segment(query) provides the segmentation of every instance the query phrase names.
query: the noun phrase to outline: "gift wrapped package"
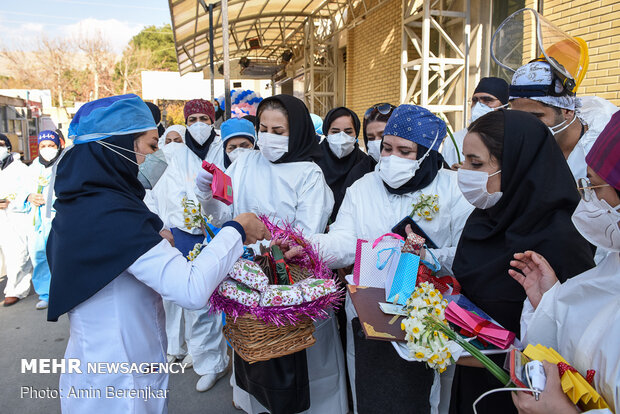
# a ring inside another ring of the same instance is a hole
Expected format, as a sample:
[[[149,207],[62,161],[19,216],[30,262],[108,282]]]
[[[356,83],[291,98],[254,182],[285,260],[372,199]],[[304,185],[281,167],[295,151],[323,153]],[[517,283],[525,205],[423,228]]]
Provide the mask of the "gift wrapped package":
[[[402,253],[410,253],[418,255],[425,242],[424,238],[414,233],[410,233],[407,237],[402,249]]]
[[[308,278],[294,285],[294,286],[298,286],[301,290],[304,302],[314,301],[320,298],[329,294],[337,291],[337,287],[335,281],[330,279],[324,279]]]
[[[268,307],[273,306],[287,306],[298,305],[304,302],[302,292],[299,286],[295,285],[269,285],[261,294],[260,301],[260,305]]]
[[[226,279],[219,285],[219,293],[225,297],[236,301],[242,304],[253,308],[258,306],[261,298],[259,292],[253,290],[247,286],[231,279]]]
[[[244,259],[239,259],[234,265],[229,275],[229,277],[251,288],[260,292],[266,289],[269,284],[268,278],[258,264]]]

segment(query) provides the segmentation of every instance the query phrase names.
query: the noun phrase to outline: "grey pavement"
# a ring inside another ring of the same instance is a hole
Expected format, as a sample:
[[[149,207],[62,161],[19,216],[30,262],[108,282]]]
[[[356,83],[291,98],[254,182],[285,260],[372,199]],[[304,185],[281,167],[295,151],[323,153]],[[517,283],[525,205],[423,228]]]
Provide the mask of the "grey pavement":
[[[67,317],[63,316],[55,323],[46,321],[46,311],[35,310],[37,296],[32,294],[11,307],[0,307],[0,414],[49,414],[60,413],[60,403],[58,399],[50,398],[33,398],[27,393],[22,397],[22,387],[32,387],[36,390],[54,390],[58,388],[59,374],[45,374],[21,373],[21,359],[46,358],[63,358],[69,334],[69,325]],[[213,413],[222,414],[231,413],[240,414],[244,412],[233,409],[232,404],[232,390],[229,384],[230,375],[222,379],[210,390],[204,393],[195,392],[195,384],[199,377],[191,368],[183,374],[170,374],[169,413]],[[4,300],[3,294],[6,278],[0,278],[0,301]]]

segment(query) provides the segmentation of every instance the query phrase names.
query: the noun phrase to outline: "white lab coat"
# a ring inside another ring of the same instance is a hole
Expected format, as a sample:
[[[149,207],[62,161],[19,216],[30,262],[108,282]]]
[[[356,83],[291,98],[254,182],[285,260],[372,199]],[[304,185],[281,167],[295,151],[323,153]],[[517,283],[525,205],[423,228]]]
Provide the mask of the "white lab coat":
[[[447,164],[451,167],[453,165],[459,162],[459,155],[462,163],[464,157],[462,152],[463,150],[463,144],[464,138],[468,131],[467,128],[464,128],[452,134],[458,146],[456,149],[452,140],[449,135],[445,138],[441,152],[442,155]]]
[[[374,240],[386,233],[403,218],[409,215],[420,194],[431,195],[438,194],[439,212],[433,220],[427,221],[415,216],[414,219],[439,248],[430,250],[442,265],[441,273],[451,273],[451,267],[463,227],[473,208],[464,198],[458,186],[456,172],[441,168],[432,183],[425,188],[412,193],[401,195],[392,194],[387,191],[377,171],[368,173],[348,188],[335,222],[330,227],[329,234],[318,234],[311,237],[312,241],[318,245],[321,252],[332,259],[331,264],[332,268],[342,268],[354,264],[357,239]],[[344,306],[347,313],[347,365],[355,409],[356,412],[355,374],[355,350],[351,322],[358,315],[348,295]],[[447,398],[449,398],[449,386],[451,382],[450,377],[448,383],[442,388],[447,389]],[[432,394],[435,406],[439,399],[437,394]],[[433,388],[439,393],[439,386]]]
[[[609,255],[597,266],[561,284],[557,283],[545,294],[535,311],[529,301],[525,301],[521,319],[521,329],[524,344],[540,344],[555,349],[576,369],[584,376],[589,369],[595,369],[594,385],[612,410],[593,410],[588,412],[611,413],[620,408],[620,347],[619,343],[620,323],[620,255],[617,253]]]
[[[83,373],[61,374],[60,383],[62,412],[66,414],[82,414],[139,413],[150,414],[167,412],[167,398],[106,398],[108,390],[151,390],[155,392],[168,389],[168,374],[101,374],[86,372],[88,362],[164,363],[166,359],[166,344],[162,299],[173,301],[184,308],[201,309],[243,252],[242,240],[238,230],[228,227],[221,230],[217,237],[207,246],[193,262],[189,262],[164,239],[136,260],[131,266],[98,292],[69,312],[70,336],[64,358],[76,358],[80,360]],[[101,390],[101,398],[72,398],[70,392],[80,390]]]
[[[577,110],[577,116],[583,123],[587,125],[588,129],[580,139],[567,159],[567,162],[575,179],[584,178],[587,176],[587,166],[585,158],[596,140],[607,124],[610,120],[612,115],[620,109],[605,99],[594,96],[586,96],[579,98],[580,106]],[[609,252],[601,248],[597,248],[594,260],[597,264],[601,262]]]
[[[181,309],[175,302],[164,300],[164,307],[166,314],[166,330],[168,341],[168,354],[182,358],[188,350],[192,357],[194,370],[198,375],[217,374],[227,369],[229,361],[226,349],[226,340],[222,333],[223,323],[221,313],[210,314],[208,305],[198,310]],[[199,228],[190,230],[185,228],[182,202],[183,196],[198,203],[194,190],[195,178],[203,163],[185,144],[175,143],[162,146],[168,165],[167,169],[151,191],[145,197],[145,204],[162,219],[166,228],[176,228],[191,234],[198,235],[202,233]],[[212,153],[223,150],[218,146],[213,142],[206,159],[213,161],[219,158]]]
[[[334,203],[333,195],[326,183],[322,172],[318,166],[311,162],[302,162],[275,164],[268,161],[257,150],[242,155],[230,165],[226,172],[232,179],[234,198],[233,204],[229,207],[214,199],[210,193],[203,193],[197,190],[197,194],[206,213],[213,215],[216,224],[224,222],[241,213],[250,212],[267,215],[278,224],[284,221],[291,223],[306,234],[314,234],[324,231]],[[309,376],[311,406],[307,413],[347,413],[347,398],[344,362],[335,317],[326,320],[315,322],[315,345],[307,349],[307,357]],[[231,380],[234,402],[248,413],[259,413],[267,411],[256,399],[235,385],[234,375]]]
[[[32,274],[32,266],[28,254],[27,233],[30,229],[27,225],[28,217],[24,212],[24,203],[16,201],[24,180],[28,174],[28,167],[21,162],[19,153],[13,153],[14,159],[4,170],[0,170],[0,199],[7,199],[11,201],[8,208],[0,211],[0,248],[4,260],[7,277],[7,282],[4,292],[5,297],[14,297],[23,298],[28,295],[30,288],[30,281]]]

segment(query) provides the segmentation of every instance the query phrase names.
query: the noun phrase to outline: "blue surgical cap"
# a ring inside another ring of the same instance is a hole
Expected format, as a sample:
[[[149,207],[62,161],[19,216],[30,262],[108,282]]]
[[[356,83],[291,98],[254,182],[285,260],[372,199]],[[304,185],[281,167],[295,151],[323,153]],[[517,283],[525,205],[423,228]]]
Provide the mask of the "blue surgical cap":
[[[248,138],[253,144],[255,140],[255,128],[253,124],[249,121],[245,119],[241,118],[232,118],[221,124],[221,137],[224,144],[231,138],[241,137]]]
[[[85,104],[76,113],[69,127],[69,137],[76,144],[99,140],[116,135],[123,135],[143,132],[157,128],[150,110],[140,97],[134,94],[126,94],[99,99]]]
[[[386,125],[384,131],[384,135],[391,135],[406,139],[431,149],[437,151],[446,134],[446,126],[445,122],[426,109],[416,105],[407,105],[399,105],[393,112]]]
[[[323,133],[322,128],[323,130],[323,119],[319,116],[315,114],[311,113],[310,116],[312,120],[315,131],[317,135],[321,135]]]

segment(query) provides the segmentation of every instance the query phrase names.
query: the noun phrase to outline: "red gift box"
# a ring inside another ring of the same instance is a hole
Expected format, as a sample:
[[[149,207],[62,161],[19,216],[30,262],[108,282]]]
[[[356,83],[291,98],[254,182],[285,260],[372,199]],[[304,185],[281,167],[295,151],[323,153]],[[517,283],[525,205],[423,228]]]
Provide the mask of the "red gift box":
[[[213,164],[203,161],[202,168],[213,175],[213,180],[211,184],[212,193],[214,199],[221,201],[227,205],[231,205],[233,202],[233,191],[231,178]]]

